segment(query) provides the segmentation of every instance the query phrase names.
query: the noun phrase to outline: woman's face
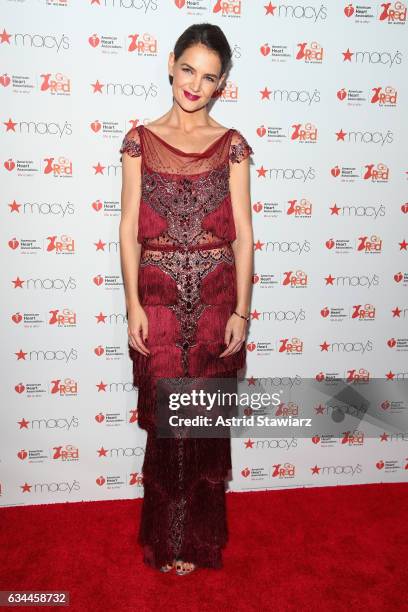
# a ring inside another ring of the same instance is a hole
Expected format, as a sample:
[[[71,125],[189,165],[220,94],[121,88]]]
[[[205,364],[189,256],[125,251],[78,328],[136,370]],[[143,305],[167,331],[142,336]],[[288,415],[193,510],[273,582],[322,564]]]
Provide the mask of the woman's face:
[[[173,95],[178,104],[187,111],[198,110],[207,104],[221,82],[221,62],[218,54],[200,43],[185,50],[176,63],[174,60],[174,53],[170,52],[169,63],[169,74],[173,74],[173,84],[172,82]]]

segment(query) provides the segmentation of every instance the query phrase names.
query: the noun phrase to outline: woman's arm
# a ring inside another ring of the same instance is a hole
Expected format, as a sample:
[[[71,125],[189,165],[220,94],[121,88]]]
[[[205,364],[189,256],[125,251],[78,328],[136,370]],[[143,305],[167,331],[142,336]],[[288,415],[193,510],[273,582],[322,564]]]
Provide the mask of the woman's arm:
[[[236,288],[237,298],[235,310],[241,315],[248,316],[250,307],[251,298],[253,267],[253,236],[250,193],[249,154],[253,152],[251,148],[241,134],[237,133],[233,138],[230,157],[230,175],[229,184],[233,216],[237,238],[231,243],[235,258],[236,278]],[[247,326],[248,322],[232,313],[227,323],[225,331],[225,343],[227,347],[218,357],[225,357],[237,352],[245,341]]]
[[[236,238],[232,243],[235,259],[237,282],[237,296],[236,311],[240,314],[247,316],[250,308],[252,286],[253,264],[253,245],[254,241],[252,224],[250,190],[249,158],[247,157],[239,163],[230,163],[230,190],[233,215],[236,231]]]
[[[119,227],[121,267],[124,284],[127,312],[129,344],[134,349],[146,356],[150,353],[145,344],[148,334],[148,320],[140,301],[138,291],[138,277],[141,249],[141,244],[137,242],[139,214],[141,194],[141,160],[139,144],[134,140],[129,139],[123,149],[122,164],[121,215]]]
[[[138,225],[141,191],[141,156],[134,157],[124,154],[122,158],[122,178],[121,201],[121,218],[119,226],[120,249],[121,263],[125,289],[126,305],[128,309],[135,305],[140,305],[137,282],[141,248],[141,246],[137,241]]]

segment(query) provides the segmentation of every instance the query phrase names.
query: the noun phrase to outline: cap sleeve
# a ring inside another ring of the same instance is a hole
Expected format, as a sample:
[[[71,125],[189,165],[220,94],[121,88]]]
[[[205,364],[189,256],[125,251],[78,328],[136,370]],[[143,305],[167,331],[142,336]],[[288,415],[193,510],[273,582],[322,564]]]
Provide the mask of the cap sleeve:
[[[238,130],[235,130],[231,139],[229,158],[232,163],[239,163],[250,155],[254,153],[254,151],[245,138]]]
[[[125,152],[132,157],[141,156],[142,152],[141,150],[140,137],[139,132],[137,127],[133,127],[125,135],[123,139],[122,144],[119,151],[123,154]],[[121,155],[120,161],[122,161],[122,157]]]

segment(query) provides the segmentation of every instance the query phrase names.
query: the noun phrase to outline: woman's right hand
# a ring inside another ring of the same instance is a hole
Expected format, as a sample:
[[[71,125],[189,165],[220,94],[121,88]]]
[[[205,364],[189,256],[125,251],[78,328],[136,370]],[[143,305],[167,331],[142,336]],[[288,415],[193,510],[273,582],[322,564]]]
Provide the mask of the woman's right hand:
[[[128,308],[127,316],[128,320],[128,331],[129,345],[134,349],[146,356],[150,355],[150,351],[144,344],[148,339],[148,318],[141,304]]]

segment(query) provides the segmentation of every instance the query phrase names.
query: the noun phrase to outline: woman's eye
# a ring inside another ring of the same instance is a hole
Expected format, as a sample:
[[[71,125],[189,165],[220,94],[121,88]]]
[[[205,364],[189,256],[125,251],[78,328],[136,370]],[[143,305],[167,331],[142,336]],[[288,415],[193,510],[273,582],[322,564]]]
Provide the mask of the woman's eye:
[[[189,72],[191,72],[191,69],[184,67],[186,68],[182,68],[182,71]],[[211,77],[205,77],[211,82],[215,82],[215,79]]]

